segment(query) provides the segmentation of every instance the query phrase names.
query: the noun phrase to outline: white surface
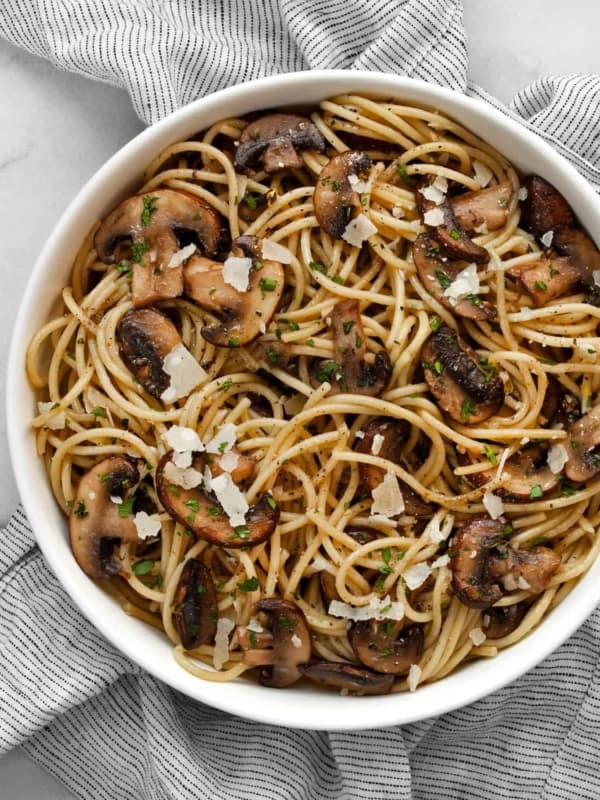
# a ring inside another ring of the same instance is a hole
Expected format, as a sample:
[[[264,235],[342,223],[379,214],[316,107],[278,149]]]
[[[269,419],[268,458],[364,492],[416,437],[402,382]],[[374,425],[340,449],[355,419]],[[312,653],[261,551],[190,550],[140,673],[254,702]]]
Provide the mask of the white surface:
[[[7,457],[4,405],[6,353],[16,311],[30,268],[41,246],[68,200],[109,155],[141,129],[123,92],[55,71],[51,66],[0,42],[0,84],[3,100],[0,110],[0,205],[3,215],[3,236],[0,242],[1,269],[0,292],[5,301],[0,323],[0,368],[2,416],[0,426],[0,445],[3,479],[0,486],[0,522],[7,518],[18,500]],[[465,20],[469,37],[472,67],[471,78],[505,101],[536,77],[548,73],[597,71],[597,53],[600,25],[600,6],[592,0],[574,0],[569,4],[568,31],[565,31],[564,4],[554,0],[487,0],[465,0]],[[12,753],[0,762],[0,797],[4,800],[56,800],[72,797],[19,753]]]

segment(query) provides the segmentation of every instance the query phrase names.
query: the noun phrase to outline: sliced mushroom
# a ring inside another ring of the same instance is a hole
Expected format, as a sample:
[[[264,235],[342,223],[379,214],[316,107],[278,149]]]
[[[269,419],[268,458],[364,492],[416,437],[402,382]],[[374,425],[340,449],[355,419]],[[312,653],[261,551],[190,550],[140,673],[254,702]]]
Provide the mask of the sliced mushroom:
[[[170,378],[163,370],[164,359],[177,345],[181,344],[181,337],[172,322],[161,312],[153,308],[132,309],[125,314],[117,327],[117,337],[121,345],[120,350],[122,358],[137,380],[147,392],[157,398],[170,386]]]
[[[547,427],[558,424],[565,426],[571,425],[581,417],[581,407],[578,398],[570,392],[557,380],[551,376],[549,376],[544,402],[542,406],[541,413],[545,419]]]
[[[481,516],[475,516],[460,525],[453,537],[451,547],[452,554],[450,565],[452,573],[452,585],[455,593],[464,604],[472,608],[485,609],[489,608],[501,598],[502,592],[500,588],[489,575],[490,552],[503,540],[504,525],[500,522]]]
[[[450,298],[445,294],[445,290],[456,278],[462,268],[458,263],[452,262],[440,255],[440,244],[429,234],[421,234],[412,245],[413,260],[419,277],[425,289],[446,308],[459,316],[476,320],[496,318],[496,311],[490,302],[483,301],[476,293],[458,301],[453,304]]]
[[[95,579],[109,578],[118,575],[122,565],[114,553],[115,544],[122,542],[138,542],[139,538],[132,513],[121,517],[118,504],[110,500],[111,496],[118,496],[125,500],[132,496],[141,478],[139,466],[142,460],[123,455],[115,455],[102,460],[84,474],[79,483],[69,518],[69,531],[71,548],[79,566],[89,576]]]
[[[502,407],[504,400],[504,389],[501,379],[488,369],[484,370],[477,354],[458,334],[446,325],[441,325],[439,329],[430,336],[422,347],[421,362],[427,383],[439,406],[456,421],[469,425],[476,424],[487,419],[494,414]]]
[[[562,226],[570,227],[575,225],[576,221],[570,206],[564,198],[550,183],[540,176],[536,175],[531,175],[526,178],[524,185],[527,191],[527,197],[522,203],[521,219],[523,226],[535,236],[539,238],[548,232]]]
[[[217,252],[221,231],[220,219],[215,211],[198,198],[182,192],[162,188],[148,195],[136,195],[124,201],[105,218],[94,237],[94,245],[100,260],[107,264],[114,263],[114,252],[118,242],[125,239],[131,239],[133,272],[132,287],[132,301],[135,307],[147,306],[160,300],[177,297],[183,293],[183,265],[169,266],[172,257],[179,249],[178,236],[184,231],[194,235],[207,255],[213,255]]]
[[[521,602],[510,606],[498,607],[494,607],[487,610],[483,618],[482,627],[488,639],[498,639],[506,637],[514,631],[520,624],[529,609],[526,603]]]
[[[202,336],[213,345],[224,347],[235,347],[247,344],[259,336],[274,314],[280,301],[284,288],[285,275],[283,267],[279,262],[260,259],[260,241],[254,237],[239,237],[232,245],[232,255],[239,258],[249,258],[253,261],[249,274],[249,286],[247,291],[239,292],[224,280],[222,263],[195,256],[186,263],[184,273],[186,294],[204,308],[215,313],[221,318],[220,322],[202,328]]]
[[[276,193],[272,190],[264,193],[256,193],[246,192],[238,206],[238,214],[241,219],[249,223],[255,221],[266,208],[273,202],[276,197]]]
[[[235,168],[242,172],[251,173],[253,167],[258,167],[261,162],[265,171],[270,174],[285,169],[301,168],[303,163],[297,151],[309,149],[324,152],[326,145],[326,140],[315,125],[307,118],[291,114],[276,113],[264,116],[246,126],[241,135],[235,156]]]
[[[511,591],[518,589],[529,590],[535,594],[544,591],[552,577],[558,569],[561,563],[560,555],[548,547],[540,546],[534,547],[528,550],[516,549],[510,546],[505,546],[489,559],[489,574],[492,579],[502,581],[506,590]]]
[[[255,341],[250,351],[253,357],[260,361],[264,361],[268,367],[287,368],[292,360],[292,352],[290,344],[282,341],[273,334],[265,334]]]
[[[313,198],[316,218],[321,228],[332,237],[340,240],[355,210],[361,207],[360,195],[351,185],[350,176],[355,176],[360,180],[366,181],[371,167],[371,162],[365,153],[354,151],[347,151],[333,157],[323,169],[317,181]]]
[[[423,626],[417,625],[405,627],[391,621],[380,621],[370,620],[352,624],[348,632],[348,639],[356,657],[365,665],[376,672],[398,675],[406,675],[413,664],[417,664],[422,655],[424,642]]]
[[[218,617],[217,596],[211,572],[198,558],[191,558],[184,564],[174,597],[172,617],[174,626],[180,636],[183,647],[188,650],[213,642],[215,637]]]
[[[375,417],[363,429],[364,436],[358,442],[355,448],[356,452],[374,454],[375,437],[379,436],[377,451],[376,455],[397,464],[402,464],[402,448],[405,442],[408,431],[407,423],[402,420],[380,417]],[[419,495],[405,483],[399,480],[405,506],[404,514],[420,518],[430,517],[435,511],[435,507],[421,499]],[[362,484],[371,492],[380,485],[385,476],[385,471],[381,468],[367,463],[359,463],[359,472]]]
[[[564,444],[569,458],[564,469],[567,478],[576,482],[583,482],[593,479],[600,471],[600,405],[596,405],[578,420],[570,424],[567,429],[567,438]]]
[[[572,267],[579,270],[581,283],[586,287],[588,292],[587,301],[596,305],[600,304],[600,289],[594,281],[594,274],[600,270],[600,252],[590,237],[582,230],[570,228],[560,228],[555,230],[552,245],[557,252],[568,259]]]
[[[426,198],[423,193],[425,184],[415,190],[417,208],[422,215],[423,222],[427,227],[431,236],[438,242],[443,255],[451,259],[464,260],[468,262],[485,263],[489,260],[489,255],[486,249],[474,243],[461,226],[454,215],[450,202],[447,198],[440,204]],[[441,219],[434,224],[431,219],[432,214]]]
[[[558,486],[559,478],[551,470],[547,463],[547,449],[539,445],[534,444],[521,450],[506,461],[503,470],[503,475],[509,477],[498,493],[507,500],[527,501],[538,499],[554,490]]]
[[[367,352],[365,335],[360,315],[358,302],[354,300],[342,300],[333,307],[331,314],[335,360],[315,360],[311,366],[311,378],[315,386],[327,381],[331,383],[331,394],[348,393],[372,396],[378,396],[385,390],[391,376],[392,366],[387,352],[383,349],[377,353],[373,364],[368,364],[365,357]]]
[[[270,631],[258,634],[254,637],[257,647],[253,646],[246,629],[238,629],[240,633],[240,641],[248,646],[244,654],[244,663],[253,666],[263,666],[268,668],[261,672],[260,682],[267,687],[284,688],[296,682],[302,676],[298,666],[309,661],[311,654],[311,640],[307,622],[301,609],[292,602],[274,597],[261,599],[255,606],[256,612],[263,612],[269,617]]]
[[[373,672],[367,669],[357,667],[348,663],[339,663],[320,661],[309,664],[300,665],[299,669],[302,675],[319,684],[340,689],[359,696],[388,694],[391,690],[394,682],[394,675],[386,675]]]
[[[461,227],[468,232],[484,233],[496,230],[505,225],[508,217],[508,209],[512,193],[512,185],[506,181],[486,189],[466,192],[450,198],[450,204],[455,217]],[[484,226],[485,230],[479,230]]]
[[[536,307],[542,307],[576,288],[581,281],[581,270],[568,258],[561,258],[550,255],[522,268],[508,271],[511,277],[516,277],[522,287],[531,297]]]
[[[233,528],[215,497],[201,488],[184,489],[171,483],[165,472],[166,464],[171,463],[173,451],[169,451],[162,458],[157,468],[155,478],[157,493],[162,504],[170,515],[200,538],[212,543],[229,548],[240,548],[254,545],[267,540],[275,529],[279,520],[279,508],[270,493],[263,494],[254,506],[250,507],[245,516],[245,525]]]

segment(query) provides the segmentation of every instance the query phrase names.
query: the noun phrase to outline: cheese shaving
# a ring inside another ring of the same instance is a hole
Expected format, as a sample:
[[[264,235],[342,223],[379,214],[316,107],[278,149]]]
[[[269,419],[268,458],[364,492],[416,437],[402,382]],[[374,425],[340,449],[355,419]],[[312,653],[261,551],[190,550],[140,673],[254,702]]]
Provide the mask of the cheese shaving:
[[[548,466],[553,474],[559,474],[562,470],[568,460],[568,453],[563,444],[552,445],[548,452],[547,459]]]
[[[504,512],[504,506],[501,498],[493,494],[493,492],[485,492],[483,496],[483,504],[488,512],[489,516],[494,520],[498,519]]]
[[[480,646],[485,641],[487,637],[480,627],[472,629],[469,633],[469,637],[475,646]]]
[[[423,584],[431,574],[431,569],[429,565],[423,562],[413,565],[402,573],[402,576],[409,590],[414,590]]]
[[[600,270],[595,270],[592,272],[592,276],[594,285],[600,287]]]
[[[230,255],[223,264],[222,274],[224,282],[232,286],[237,292],[247,292],[249,285],[249,276],[252,265],[252,259],[248,257],[238,257]]]
[[[445,511],[443,510],[435,513],[424,529],[422,536],[425,541],[429,541],[434,544],[438,544],[447,539],[452,529],[454,521],[453,515],[447,514],[444,518]]]
[[[177,268],[189,258],[193,255],[197,248],[195,244],[192,243],[179,250],[172,255],[168,263],[167,268]]]
[[[261,633],[265,631],[261,623],[257,619],[253,617],[248,622],[246,626],[248,630],[252,631],[256,633]]]
[[[451,304],[455,305],[461,300],[469,296],[478,294],[480,290],[479,276],[477,270],[477,264],[471,263],[459,273],[449,286],[445,289],[443,293],[445,297],[449,298]]]
[[[219,461],[219,465],[224,472],[232,473],[236,469],[239,461],[239,454],[229,450],[221,457]]]
[[[423,217],[423,220],[426,225],[435,227],[444,224],[444,214],[442,208],[434,208],[426,211]]]
[[[421,668],[418,665],[414,664],[410,666],[407,678],[407,684],[410,692],[414,692],[416,689],[421,678],[422,672]]]
[[[45,423],[45,427],[51,430],[61,430],[65,428],[67,420],[65,411],[60,411]],[[39,414],[45,414],[51,411],[55,405],[55,403],[38,401],[38,410]]]
[[[540,238],[541,243],[548,248],[551,246],[554,236],[554,230],[549,230],[543,234]]]
[[[352,606],[344,602],[333,600],[329,606],[328,613],[333,616],[348,619],[352,621],[357,621],[373,619],[380,620],[387,619],[401,621],[404,617],[404,605],[400,602],[391,602],[388,595],[384,599],[373,597],[368,605],[359,607]]]
[[[382,434],[376,433],[373,438],[371,449],[371,454],[377,456],[380,452],[383,444],[385,440]]]
[[[178,344],[165,358],[163,364],[163,370],[171,379],[169,387],[162,392],[160,399],[166,403],[172,403],[179,399],[188,396],[192,390],[208,379],[207,373],[183,344]]]
[[[373,501],[372,503],[371,512],[374,515],[380,514],[389,518],[396,516],[404,512],[405,506],[404,501],[397,478],[393,472],[387,472],[382,482],[371,492]]]
[[[206,448],[208,453],[218,454],[219,453],[223,454],[228,452],[235,445],[237,436],[237,427],[232,423],[227,423],[222,426],[213,438],[207,443]]]
[[[245,516],[249,509],[245,496],[239,489],[233,481],[229,473],[224,472],[216,478],[212,478],[210,482],[210,488],[214,493],[229,519],[230,525],[234,527],[245,525]]]
[[[352,220],[348,224],[342,235],[342,239],[351,245],[359,248],[369,237],[377,232],[376,226],[363,214],[359,214]]]
[[[191,428],[177,425],[173,425],[169,429],[162,437],[168,447],[178,453],[185,453],[194,451],[198,452],[202,452],[205,448],[196,431]]]
[[[284,264],[291,264],[296,259],[288,248],[267,238],[262,240],[262,255],[265,260],[272,260]]]
[[[134,517],[134,522],[138,536],[142,540],[157,536],[161,530],[161,522],[158,515],[150,515],[144,511],[138,511]]]
[[[187,490],[192,489],[202,484],[203,480],[202,473],[191,467],[183,469],[168,461],[165,465],[163,474],[169,483]]]
[[[444,554],[437,558],[431,565],[431,569],[439,568],[447,566],[450,562],[450,557],[448,554]]]
[[[348,177],[348,181],[352,190],[360,194],[370,193],[372,185],[370,180],[364,181],[360,180],[357,175],[351,173]]]
[[[214,667],[217,671],[221,670],[224,663],[228,660],[229,654],[229,635],[235,627],[235,623],[231,620],[225,617],[220,617],[217,622],[215,640],[215,645],[213,655],[213,663]]]
[[[528,195],[528,191],[526,187],[520,187],[518,191],[518,198],[520,201],[524,201],[527,199]]]
[[[493,176],[493,173],[487,165],[478,160],[473,160],[473,168],[475,177],[481,188],[483,188],[488,185]]]

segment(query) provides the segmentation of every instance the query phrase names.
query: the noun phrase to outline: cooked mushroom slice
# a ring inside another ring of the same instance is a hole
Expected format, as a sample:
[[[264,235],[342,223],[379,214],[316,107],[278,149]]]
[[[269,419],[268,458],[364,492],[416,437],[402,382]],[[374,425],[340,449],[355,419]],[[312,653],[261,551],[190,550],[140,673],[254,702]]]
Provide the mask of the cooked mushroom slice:
[[[246,629],[238,629],[240,641],[245,650],[243,663],[253,666],[269,667],[261,672],[260,682],[264,685],[276,688],[284,688],[296,682],[302,676],[298,666],[309,661],[311,654],[311,646],[310,633],[303,612],[293,602],[272,597],[260,600],[255,607],[255,611],[267,614],[270,622],[270,631],[260,633],[251,638]],[[256,648],[252,643],[252,638],[256,642]]]
[[[521,222],[525,228],[538,238],[550,231],[562,226],[570,227],[577,223],[569,205],[562,195],[548,182],[539,175],[531,175],[526,178],[524,185],[527,191],[527,197],[522,203]]]
[[[455,217],[448,199],[439,204],[427,199],[423,194],[424,185],[416,190],[416,200],[417,208],[422,215],[423,223],[428,227],[430,235],[434,237],[440,247],[443,256],[453,259],[485,264],[489,259],[489,255],[486,249],[474,243],[468,236]]]
[[[351,185],[350,176],[355,176],[360,180],[367,180],[371,162],[365,153],[354,151],[347,151],[333,157],[323,169],[318,178],[313,197],[316,218],[321,228],[327,233],[337,239],[341,238],[355,210],[361,207],[360,195]]]
[[[279,508],[271,495],[267,493],[263,494],[255,505],[250,507],[245,516],[245,525],[233,528],[220,505],[213,495],[206,493],[202,488],[184,489],[171,483],[165,472],[167,464],[171,463],[173,451],[169,451],[162,458],[157,468],[155,478],[157,493],[162,504],[170,515],[200,538],[214,544],[230,548],[239,548],[257,544],[268,539],[275,529],[279,519]]]
[[[452,262],[440,255],[440,244],[429,234],[421,234],[412,245],[413,260],[419,277],[425,289],[446,308],[459,316],[474,320],[493,319],[497,314],[491,303],[484,301],[476,294],[472,294],[460,300],[453,304],[450,298],[444,292],[461,272],[461,268],[456,262]]]
[[[581,283],[588,289],[587,301],[596,304],[600,304],[600,289],[594,281],[594,274],[600,270],[600,252],[592,240],[584,231],[571,228],[560,228],[555,230],[552,245],[557,252],[569,260],[573,268],[578,269]]]
[[[488,639],[497,639],[506,637],[514,631],[520,624],[529,609],[526,603],[521,602],[510,606],[500,607],[494,607],[487,610],[483,617],[482,628]]]
[[[491,556],[489,560],[489,574],[491,579],[501,580],[506,591],[513,591],[517,589],[528,590],[535,594],[544,591],[552,577],[558,569],[561,563],[560,555],[548,547],[540,546],[534,547],[528,550],[516,549],[510,546],[500,547],[498,553]]]
[[[559,423],[564,426],[570,425],[581,417],[581,406],[578,398],[570,392],[557,380],[549,375],[548,383],[544,400],[541,411],[547,427]]]
[[[472,608],[487,609],[500,599],[502,592],[499,586],[489,576],[490,551],[503,540],[503,523],[481,516],[476,516],[461,524],[452,539],[451,548],[452,555],[450,566],[452,573],[452,585],[455,593],[464,604]]]
[[[291,114],[275,113],[263,117],[249,124],[242,132],[235,156],[235,166],[237,170],[249,173],[262,162],[265,172],[272,173],[285,169],[299,168],[304,164],[297,151],[312,149],[322,153],[326,148],[326,140],[315,125],[309,120],[303,117]]]
[[[504,390],[502,382],[498,376],[483,369],[479,358],[473,349],[454,331],[446,325],[441,325],[439,329],[429,337],[423,346],[421,354],[421,361],[427,383],[439,406],[456,421],[471,425],[489,418],[501,408],[504,400]]]
[[[422,626],[418,625],[403,627],[403,622],[381,621],[371,620],[353,623],[348,632],[348,639],[356,656],[364,665],[377,672],[399,675],[406,675],[413,664],[417,664],[423,652],[424,636]]]
[[[69,518],[70,544],[77,563],[87,575],[95,579],[109,578],[119,574],[122,566],[113,551],[116,543],[123,542],[137,542],[138,537],[133,515],[120,516],[118,504],[111,501],[111,497],[119,496],[124,500],[132,496],[141,478],[138,466],[141,460],[124,455],[115,455],[102,460],[84,474],[79,483]]]
[[[108,264],[113,263],[115,247],[120,240],[130,239],[132,243],[133,278],[132,283],[132,303],[137,307],[150,305],[159,300],[177,297],[183,293],[183,268],[181,264],[170,266],[171,259],[179,250],[178,236],[184,231],[194,235],[207,255],[212,256],[217,252],[221,230],[219,216],[214,210],[196,197],[175,190],[163,189],[148,195],[136,195],[124,201],[105,218],[95,235],[94,244],[100,260]]]
[[[264,193],[256,193],[246,192],[238,206],[238,214],[241,219],[249,223],[255,221],[266,208],[272,203],[277,194],[272,190]]]
[[[509,476],[498,493],[506,499],[520,502],[539,499],[555,489],[558,485],[559,477],[553,473],[547,463],[547,449],[539,445],[532,445],[517,453],[507,460],[503,469],[503,475]]]
[[[199,559],[193,558],[186,561],[181,574],[174,597],[172,617],[174,626],[180,636],[183,647],[187,650],[195,648],[202,644],[208,644],[214,641],[216,632],[218,613],[217,596],[211,572]]]
[[[291,346],[287,343],[280,340],[273,334],[265,334],[255,341],[250,350],[253,357],[260,361],[264,361],[268,366],[282,368],[284,369],[289,366],[292,356]]]
[[[486,189],[466,192],[450,198],[450,204],[455,217],[461,227],[468,232],[485,233],[499,229],[506,223],[508,216],[508,209],[512,193],[512,185],[507,181]]]
[[[373,454],[397,464],[402,462],[402,448],[408,432],[408,425],[402,420],[380,417],[376,417],[365,426],[363,439],[359,439],[355,449],[359,453]],[[403,496],[405,507],[404,514],[420,518],[430,517],[435,511],[435,507],[422,500],[418,494],[404,482],[399,480],[400,488]],[[367,463],[359,463],[359,472],[362,484],[371,492],[380,485],[386,475],[382,468]]]
[[[354,695],[380,695],[390,693],[394,682],[393,675],[380,674],[346,663],[336,663],[324,661],[320,661],[309,664],[300,665],[299,669],[302,675],[319,684],[344,690]]]
[[[517,270],[509,270],[509,275],[516,278],[522,287],[531,297],[536,307],[542,307],[573,290],[581,281],[581,270],[570,258],[560,258],[551,255]]]
[[[163,370],[164,359],[177,345],[181,344],[181,337],[172,322],[161,312],[153,308],[132,309],[125,314],[117,328],[117,337],[121,344],[120,351],[124,361],[137,380],[147,392],[158,399],[170,384],[170,378]]]
[[[329,380],[332,386],[331,394],[350,393],[372,396],[378,396],[385,390],[391,376],[392,366],[387,352],[383,349],[376,354],[374,363],[368,364],[365,358],[367,352],[365,335],[360,315],[358,302],[354,300],[344,300],[337,303],[332,309],[331,316],[334,350],[337,360],[315,360],[311,366],[311,378],[315,386]]]
[[[201,328],[202,336],[213,345],[224,347],[235,347],[247,344],[259,336],[274,314],[280,301],[284,287],[284,269],[279,262],[259,259],[260,245],[254,237],[241,237],[232,243],[232,256],[239,258],[248,258],[253,261],[249,274],[249,286],[247,291],[239,292],[223,279],[224,264],[195,256],[187,262],[184,272],[186,294],[204,308],[214,312],[221,318],[221,322]]]
[[[596,405],[578,420],[570,424],[567,429],[567,439],[564,443],[568,456],[568,460],[564,469],[566,475],[570,480],[578,482],[585,482],[595,477],[600,471],[600,405]]]

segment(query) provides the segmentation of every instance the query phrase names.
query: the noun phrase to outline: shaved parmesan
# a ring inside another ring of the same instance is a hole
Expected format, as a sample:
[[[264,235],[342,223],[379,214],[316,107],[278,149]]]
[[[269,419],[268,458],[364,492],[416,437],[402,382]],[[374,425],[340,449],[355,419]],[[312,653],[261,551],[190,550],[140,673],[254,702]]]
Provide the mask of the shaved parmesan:
[[[391,472],[387,472],[382,482],[371,492],[373,500],[371,510],[371,514],[380,514],[389,518],[396,516],[404,512],[405,506],[404,500],[399,485],[397,477]]]
[[[224,472],[216,478],[212,478],[210,482],[210,488],[214,493],[229,519],[230,525],[234,527],[245,525],[245,516],[249,509],[245,496],[239,489],[233,481],[229,473]]]
[[[413,590],[422,585],[431,574],[431,569],[427,563],[422,562],[412,566],[402,573],[402,577],[410,590]]]
[[[186,451],[184,452],[174,452],[171,460],[176,467],[183,469],[190,467],[192,463],[192,451]]]
[[[115,504],[120,505],[123,503],[123,499],[121,496],[115,495],[110,495],[110,501]]]
[[[237,432],[236,426],[232,423],[227,423],[222,426],[215,436],[207,443],[206,448],[208,453],[218,454],[219,453],[224,454],[231,450],[236,442]]]
[[[469,637],[475,646],[481,645],[487,639],[486,635],[481,628],[473,628],[469,633]]]
[[[202,452],[205,448],[196,431],[188,427],[174,425],[162,436],[167,445],[177,453],[184,453],[190,451]]]
[[[480,161],[476,160],[473,163],[473,168],[475,175],[475,177],[481,188],[483,188],[488,185],[493,176],[493,172],[489,168],[487,165]]]
[[[217,623],[215,639],[215,645],[213,655],[213,665],[216,670],[221,670],[224,663],[228,660],[229,654],[229,636],[231,632],[235,627],[235,623],[231,620],[225,617],[220,617]]]
[[[502,582],[504,587],[506,591],[513,591],[518,588],[518,584],[513,575],[510,573],[502,577]]]
[[[452,530],[454,519],[453,515],[449,514],[443,518],[444,512],[439,510],[431,519],[425,528],[422,535],[425,541],[429,540],[431,543],[436,544],[446,540]],[[444,522],[441,523],[442,517]]]
[[[359,607],[352,606],[344,602],[333,600],[329,606],[328,613],[333,616],[348,619],[352,621],[357,621],[373,619],[379,620],[388,619],[400,621],[404,618],[404,605],[400,602],[391,602],[389,596],[381,599],[373,597],[368,605]]]
[[[436,205],[440,205],[444,202],[446,194],[434,185],[436,184],[432,184],[421,190],[422,195],[428,200],[436,204]]]
[[[350,174],[348,177],[348,181],[352,190],[360,194],[364,193],[368,193],[371,191],[372,185],[370,180],[362,181],[358,176],[354,174]]]
[[[330,573],[335,574],[335,567],[331,563],[321,555],[319,553],[313,560],[310,565],[314,569],[317,571],[325,571]]]
[[[64,411],[60,411],[45,423],[45,427],[51,430],[61,430],[65,428],[66,424],[66,414]],[[38,410],[39,414],[44,414],[50,412],[55,407],[55,403],[51,402],[38,402]]]
[[[469,296],[478,294],[480,289],[479,276],[477,270],[477,264],[471,263],[459,273],[449,286],[445,289],[443,293],[445,297],[449,298],[451,304],[455,305],[461,300]]]
[[[484,221],[482,224],[477,227],[474,228],[474,232],[480,234],[485,234],[489,233],[488,226],[487,228],[487,223]]]
[[[402,218],[406,215],[405,214],[404,209],[399,205],[397,205],[393,207],[391,212],[393,217],[397,219]]]
[[[157,536],[161,530],[161,523],[158,515],[150,515],[143,511],[138,511],[134,517],[134,522],[137,532],[139,538],[143,540]]]
[[[262,241],[262,255],[265,260],[271,260],[279,262],[283,264],[291,264],[295,259],[290,250],[286,247],[265,237]]]
[[[414,664],[410,666],[407,678],[407,684],[410,692],[414,692],[416,689],[421,678],[422,672],[421,668],[418,665]]]
[[[520,201],[524,201],[527,199],[528,195],[528,191],[526,187],[520,187],[518,191],[518,198]]]
[[[423,220],[426,225],[433,226],[438,226],[444,224],[444,214],[442,208],[434,208],[426,211],[423,217]]]
[[[239,460],[239,454],[231,451],[226,451],[219,461],[219,465],[223,471],[230,473],[234,471],[237,467]]]
[[[200,485],[203,481],[202,473],[191,467],[183,469],[168,461],[165,465],[163,473],[166,479],[173,485],[181,487],[186,490],[194,488]]]
[[[592,273],[593,281],[596,286],[600,287],[600,270],[594,270]]]
[[[352,220],[347,225],[342,235],[342,239],[351,245],[359,248],[366,239],[370,236],[377,232],[376,226],[363,214],[359,214]]]
[[[192,243],[181,249],[172,255],[168,263],[168,268],[177,268],[189,258],[193,255],[197,248],[195,244]]]
[[[551,447],[548,452],[547,459],[548,466],[553,474],[559,474],[562,470],[568,460],[568,454],[566,449],[563,444],[558,444]]]
[[[524,590],[528,590],[531,588],[529,583],[527,581],[523,576],[519,576],[517,581],[517,585],[519,589]]]
[[[255,618],[251,618],[246,626],[248,630],[252,631],[256,633],[263,633],[264,629],[261,623]]]
[[[252,259],[248,257],[238,257],[230,255],[224,262],[222,274],[224,282],[232,286],[237,292],[247,292],[249,285],[249,275],[252,265]]]
[[[448,565],[450,561],[450,558],[448,554],[444,554],[436,559],[431,565],[431,569],[440,568]]]
[[[163,364],[163,370],[171,379],[169,387],[165,389],[160,398],[164,403],[172,403],[181,398],[185,397],[201,383],[205,382],[209,376],[183,344],[178,344],[165,358]]]
[[[384,442],[384,438],[380,433],[376,433],[373,438],[371,449],[371,454],[377,456],[380,452],[382,446]]]
[[[504,512],[504,506],[501,498],[495,495],[491,492],[485,492],[483,496],[483,504],[488,512],[489,516],[494,520],[498,519]]]
[[[355,438],[358,439],[363,439],[365,435],[363,430],[357,430],[355,434]]]
[[[543,234],[540,238],[541,243],[548,248],[551,246],[554,236],[554,230],[549,230]]]
[[[298,648],[302,647],[302,640],[297,634],[293,634],[291,638],[291,642],[294,647],[294,648]]]
[[[437,175],[432,185],[442,192],[447,194],[448,186],[448,181],[446,177],[441,175]]]

